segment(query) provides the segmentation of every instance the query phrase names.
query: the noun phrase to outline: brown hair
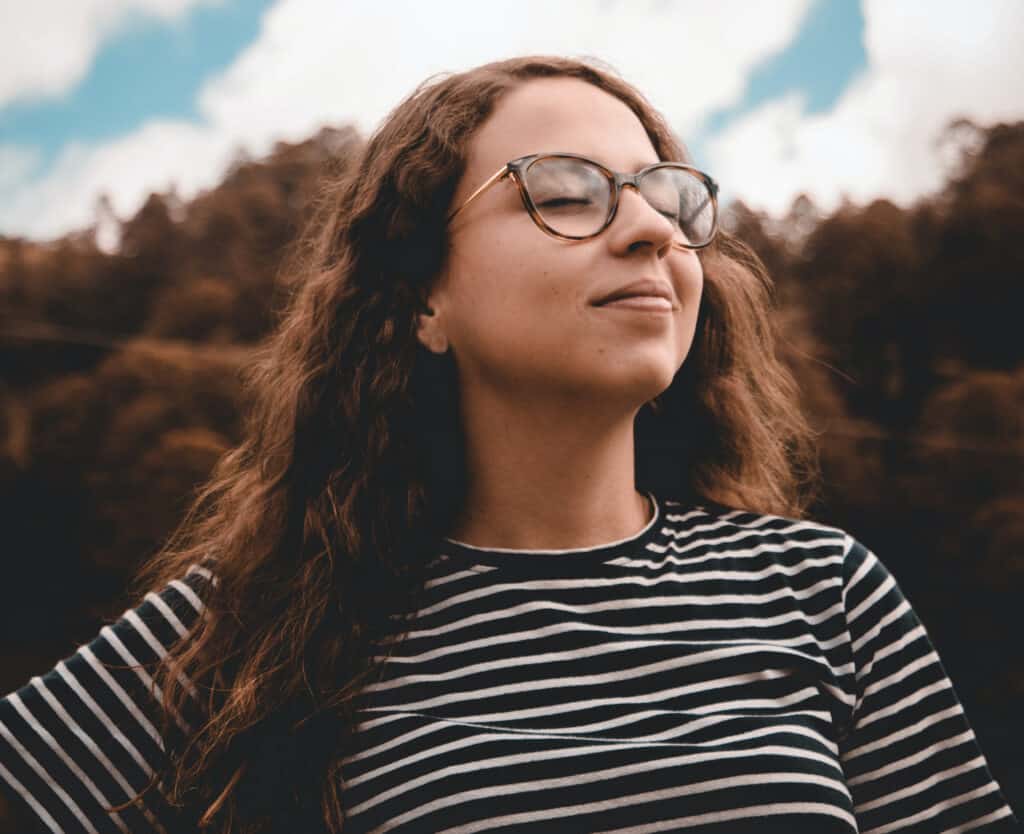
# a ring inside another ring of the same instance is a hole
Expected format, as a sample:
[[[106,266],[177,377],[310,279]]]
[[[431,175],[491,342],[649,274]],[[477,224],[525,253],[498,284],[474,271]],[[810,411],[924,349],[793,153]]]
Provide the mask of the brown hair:
[[[165,706],[188,716],[189,697],[177,673],[184,672],[203,694],[201,718],[192,732],[175,735],[171,721],[165,721],[168,755],[162,781],[165,794],[198,824],[218,832],[341,831],[345,820],[341,766],[354,730],[353,698],[384,663],[372,657],[371,642],[388,621],[413,614],[427,564],[462,503],[465,487],[453,358],[427,352],[416,338],[417,314],[446,254],[446,214],[465,166],[466,144],[506,91],[534,77],[567,76],[588,82],[623,100],[641,120],[661,160],[689,161],[681,144],[645,98],[599,61],[530,55],[427,79],[393,109],[367,143],[358,162],[326,184],[311,222],[286,271],[291,296],[280,323],[245,376],[252,403],[244,442],[223,457],[173,536],[135,579],[139,592],[162,587],[196,563],[210,558],[217,581],[205,594],[206,609],[186,639],[178,642],[157,671]],[[758,256],[728,233],[700,252],[705,278],[694,344],[671,386],[640,411],[636,423],[637,486],[670,499],[802,517],[816,487],[817,457],[813,432],[799,412],[797,383],[775,356],[771,282]]]

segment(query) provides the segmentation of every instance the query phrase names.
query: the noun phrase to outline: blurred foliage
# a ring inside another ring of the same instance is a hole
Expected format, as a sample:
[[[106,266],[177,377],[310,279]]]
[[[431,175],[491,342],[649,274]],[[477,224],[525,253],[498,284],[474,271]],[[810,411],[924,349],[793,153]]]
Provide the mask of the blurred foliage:
[[[801,384],[803,406],[820,432],[825,488],[812,517],[844,527],[872,548],[892,570],[929,629],[1010,801],[1024,793],[1024,776],[1014,752],[1024,740],[1014,706],[1024,694],[1020,606],[1024,583],[1024,345],[1019,327],[1024,291],[1024,123],[983,128],[959,119],[943,139],[956,153],[944,188],[905,209],[881,199],[862,207],[846,202],[827,216],[801,195],[784,218],[770,218],[735,202],[726,212],[727,226],[758,251],[776,282],[782,354]],[[126,605],[122,590],[129,576],[177,525],[191,493],[208,475],[218,457],[240,438],[243,404],[237,377],[254,344],[269,331],[282,301],[279,265],[310,209],[323,174],[349,165],[362,141],[352,128],[325,129],[305,143],[279,145],[262,161],[240,157],[219,186],[185,203],[172,194],[153,194],[135,216],[120,224],[120,247],[113,253],[96,246],[97,227],[45,244],[0,237],[0,489],[5,537],[5,581],[0,589],[0,641],[5,645],[0,684],[5,692],[51,665]]]
[[[299,144],[279,143],[265,160],[250,161],[240,155],[218,186],[185,204],[173,193],[151,195],[135,215],[119,225],[116,252],[99,247],[100,225],[113,219],[108,200],[100,199],[96,226],[49,243],[0,238],[0,478],[9,580],[0,587],[0,638],[8,661],[0,665],[0,688],[7,691],[46,661],[64,655],[70,637],[87,640],[101,620],[120,613],[125,583],[141,562],[158,548],[181,519],[193,490],[206,480],[220,454],[239,441],[244,408],[238,374],[256,342],[268,333],[281,300],[280,264],[309,212],[324,174],[341,170],[352,162],[363,141],[353,128],[328,128]],[[23,643],[27,632],[40,641],[34,651]]]

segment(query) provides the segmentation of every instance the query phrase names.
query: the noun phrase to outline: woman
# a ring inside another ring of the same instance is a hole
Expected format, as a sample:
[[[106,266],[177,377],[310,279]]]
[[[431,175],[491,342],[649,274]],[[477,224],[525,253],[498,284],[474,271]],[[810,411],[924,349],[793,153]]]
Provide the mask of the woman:
[[[717,228],[715,182],[684,163],[684,150],[642,95],[595,62],[527,56],[428,81],[396,107],[371,139],[359,164],[326,189],[286,315],[248,382],[256,398],[246,441],[223,460],[179,532],[137,581],[142,603],[55,670],[4,699],[0,774],[17,804],[52,831],[814,831],[1001,831],[1017,828],[924,630],[880,560],[846,532],[801,518],[816,471],[811,431],[795,409],[795,383],[774,357],[768,277],[751,251]]]

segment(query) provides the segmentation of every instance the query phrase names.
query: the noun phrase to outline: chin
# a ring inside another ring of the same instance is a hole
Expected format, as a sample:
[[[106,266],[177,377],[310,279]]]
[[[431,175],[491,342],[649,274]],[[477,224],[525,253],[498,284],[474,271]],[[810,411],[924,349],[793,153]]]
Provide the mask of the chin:
[[[666,361],[658,363],[650,363],[648,367],[642,369],[635,367],[627,372],[629,377],[620,380],[623,392],[628,391],[631,399],[635,401],[638,407],[664,392],[671,384],[680,366],[673,362]]]

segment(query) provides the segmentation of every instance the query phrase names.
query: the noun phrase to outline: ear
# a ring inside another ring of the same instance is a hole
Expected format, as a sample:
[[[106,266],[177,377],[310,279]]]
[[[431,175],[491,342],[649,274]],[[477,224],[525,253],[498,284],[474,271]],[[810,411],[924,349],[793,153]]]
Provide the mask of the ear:
[[[435,307],[437,303],[432,295],[425,300],[421,311],[418,315],[417,337],[421,344],[430,351],[436,354],[444,354],[449,348],[448,340],[442,326],[441,317]]]

